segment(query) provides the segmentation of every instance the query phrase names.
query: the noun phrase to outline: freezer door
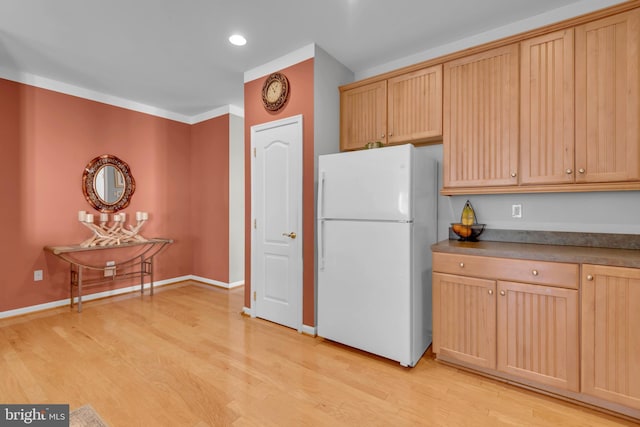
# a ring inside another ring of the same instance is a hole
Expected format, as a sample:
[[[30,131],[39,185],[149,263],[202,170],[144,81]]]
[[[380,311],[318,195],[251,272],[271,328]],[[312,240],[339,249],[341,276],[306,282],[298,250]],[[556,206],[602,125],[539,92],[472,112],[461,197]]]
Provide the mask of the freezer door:
[[[411,197],[411,173],[413,146],[409,144],[400,146],[325,155],[319,157],[318,218],[363,219],[405,221],[412,220]]]
[[[318,299],[318,335],[322,337],[397,361],[406,366],[413,366],[416,361],[411,361],[411,262],[410,245],[412,223],[386,223],[339,221],[320,221],[318,230],[322,235],[322,255],[325,263],[319,270]]]

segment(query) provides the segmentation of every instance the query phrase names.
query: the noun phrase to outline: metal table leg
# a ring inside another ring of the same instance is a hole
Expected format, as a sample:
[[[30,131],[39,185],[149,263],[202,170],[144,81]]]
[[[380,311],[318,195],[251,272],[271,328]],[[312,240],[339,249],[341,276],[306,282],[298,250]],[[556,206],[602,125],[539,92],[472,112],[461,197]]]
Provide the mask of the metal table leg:
[[[153,266],[154,256],[151,256],[149,260],[150,283],[150,295],[153,295],[154,293],[154,270]]]
[[[144,270],[145,272],[144,265],[144,257],[143,254],[140,258],[140,278],[141,294],[144,294]]]
[[[82,268],[84,268],[80,265],[78,265],[78,312],[79,314],[82,310]]]

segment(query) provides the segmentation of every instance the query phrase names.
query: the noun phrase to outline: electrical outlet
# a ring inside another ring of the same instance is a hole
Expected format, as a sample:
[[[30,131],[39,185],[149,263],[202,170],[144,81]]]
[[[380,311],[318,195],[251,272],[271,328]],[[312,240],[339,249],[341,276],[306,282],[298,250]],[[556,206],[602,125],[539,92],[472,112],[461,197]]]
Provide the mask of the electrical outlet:
[[[104,271],[104,277],[110,277],[115,276],[116,272],[115,262],[113,261],[107,261],[106,264]]]
[[[36,281],[42,281],[43,279],[43,270],[35,270],[33,274],[33,280]]]
[[[512,214],[511,212],[512,218],[522,218],[522,205],[520,204],[515,204],[513,205],[512,206]]]

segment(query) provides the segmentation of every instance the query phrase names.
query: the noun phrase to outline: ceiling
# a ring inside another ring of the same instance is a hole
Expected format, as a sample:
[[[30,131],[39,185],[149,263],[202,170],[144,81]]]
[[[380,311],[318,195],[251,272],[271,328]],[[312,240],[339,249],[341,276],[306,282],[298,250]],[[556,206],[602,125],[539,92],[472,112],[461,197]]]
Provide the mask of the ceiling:
[[[579,2],[574,0],[393,0],[189,0],[0,0],[0,68],[16,73],[27,73],[137,102],[186,116],[192,116],[229,105],[243,107],[244,72],[260,66],[310,44],[315,43],[355,73],[560,7]],[[241,48],[232,46],[227,39],[235,31],[249,39],[247,45]]]

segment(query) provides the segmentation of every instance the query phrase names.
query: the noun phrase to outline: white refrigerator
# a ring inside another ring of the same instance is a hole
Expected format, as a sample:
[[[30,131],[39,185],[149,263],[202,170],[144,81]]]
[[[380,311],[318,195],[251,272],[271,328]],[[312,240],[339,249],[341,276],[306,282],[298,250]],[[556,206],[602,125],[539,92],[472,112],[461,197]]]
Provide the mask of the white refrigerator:
[[[423,151],[408,144],[397,146],[319,156],[318,209],[318,277],[317,330],[319,336],[399,362],[403,366],[415,366],[432,340],[431,285],[432,266],[430,246],[437,241],[437,163]]]

